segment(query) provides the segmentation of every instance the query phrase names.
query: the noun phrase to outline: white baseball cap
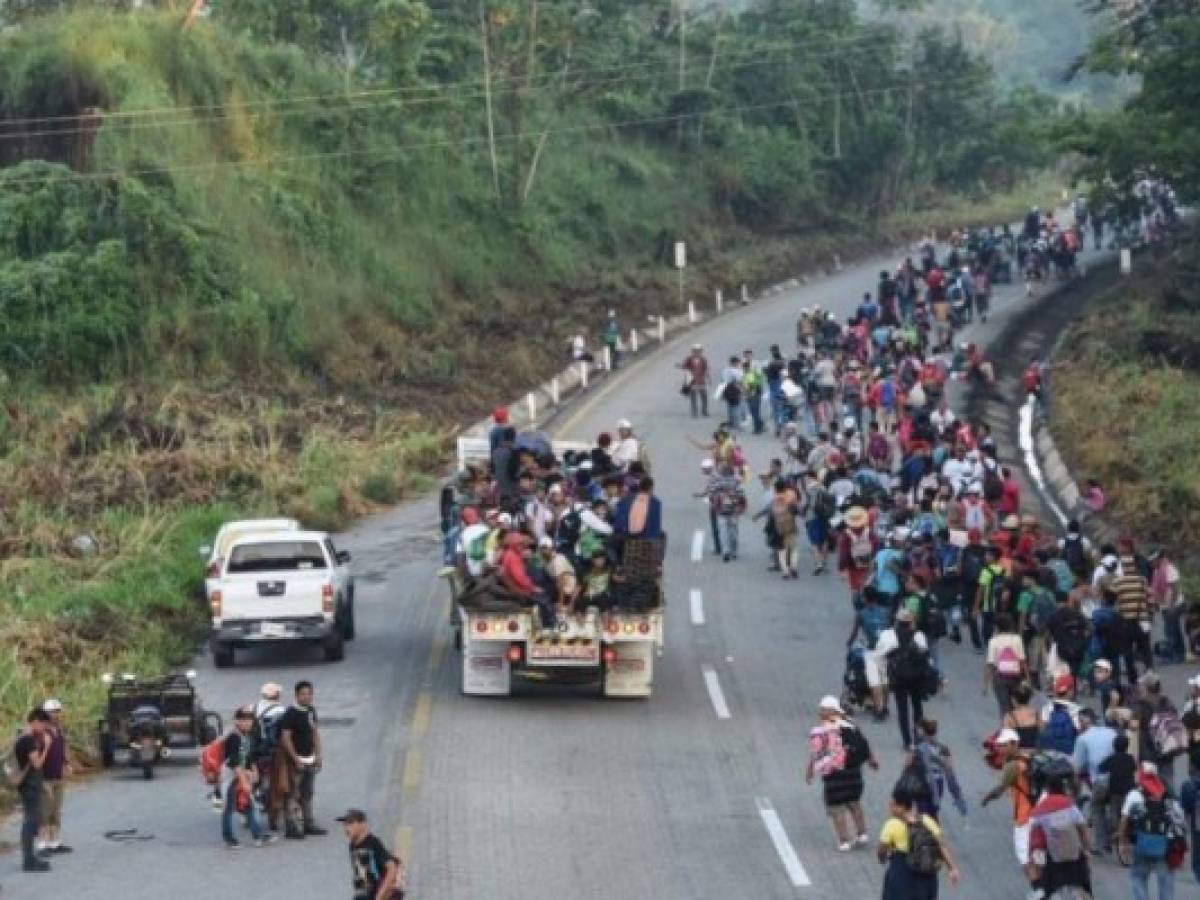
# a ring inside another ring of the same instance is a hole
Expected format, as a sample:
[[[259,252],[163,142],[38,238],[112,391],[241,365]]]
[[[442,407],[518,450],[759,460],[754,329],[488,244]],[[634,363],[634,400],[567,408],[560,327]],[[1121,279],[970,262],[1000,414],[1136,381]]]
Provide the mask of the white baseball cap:
[[[995,739],[995,745],[1015,744],[1020,742],[1020,738],[1016,731],[1009,728],[1005,728],[1000,730]]]
[[[42,710],[48,713],[61,711],[63,707],[60,701],[55,698],[49,698],[42,705]]]
[[[832,695],[826,695],[819,701],[819,709],[823,711],[832,711],[841,714],[845,714],[838,699]]]
[[[627,419],[622,419],[618,421],[617,426],[618,430],[631,430],[633,426],[631,422]]]
[[[706,458],[702,460],[701,465],[702,469],[707,470],[714,468],[714,462],[711,458]]]

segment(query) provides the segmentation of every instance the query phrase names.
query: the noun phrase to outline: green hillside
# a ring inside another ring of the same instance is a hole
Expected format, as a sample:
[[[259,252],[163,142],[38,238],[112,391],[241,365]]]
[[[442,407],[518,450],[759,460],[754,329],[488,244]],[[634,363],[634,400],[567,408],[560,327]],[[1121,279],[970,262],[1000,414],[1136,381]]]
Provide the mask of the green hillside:
[[[1001,94],[989,69],[956,40],[932,31],[913,36],[857,19],[852,0],[805,5],[769,0],[737,16],[697,15],[684,25],[640,0],[488,4],[482,24],[475,4],[397,0],[244,0],[220,5],[188,31],[181,10],[73,9],[23,14],[0,37],[0,602],[14,654],[0,658],[0,726],[45,689],[95,697],[94,673],[109,665],[151,670],[181,657],[204,613],[189,597],[199,570],[194,550],[224,516],[259,511],[292,514],[330,528],[420,486],[439,462],[447,427],[544,376],[560,360],[566,337],[616,307],[627,322],[675,303],[669,243],[687,239],[694,282],[708,288],[793,274],[803,265],[947,221],[996,221],[1022,202],[1023,179],[1053,160],[1044,132],[1055,106],[1035,93]]]

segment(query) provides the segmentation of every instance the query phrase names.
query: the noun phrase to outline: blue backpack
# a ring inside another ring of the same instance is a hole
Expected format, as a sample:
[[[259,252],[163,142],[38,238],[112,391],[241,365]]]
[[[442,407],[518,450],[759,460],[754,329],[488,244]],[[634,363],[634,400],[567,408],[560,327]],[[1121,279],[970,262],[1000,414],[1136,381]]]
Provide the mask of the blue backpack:
[[[880,398],[881,406],[887,410],[891,410],[895,408],[896,404],[896,388],[894,382],[890,379],[884,381],[881,390]]]
[[[1039,738],[1039,748],[1057,751],[1068,756],[1073,754],[1077,735],[1077,731],[1070,712],[1066,706],[1056,702],[1050,715],[1048,721]]]

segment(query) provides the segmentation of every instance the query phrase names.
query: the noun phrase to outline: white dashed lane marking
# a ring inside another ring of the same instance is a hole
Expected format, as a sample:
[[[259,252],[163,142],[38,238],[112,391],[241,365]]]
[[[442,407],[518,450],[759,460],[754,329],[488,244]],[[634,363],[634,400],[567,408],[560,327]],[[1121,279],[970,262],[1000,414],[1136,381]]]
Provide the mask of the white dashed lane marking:
[[[705,666],[703,671],[706,687],[714,710],[718,719],[731,719],[731,714],[722,691],[717,673],[712,667]]]
[[[810,887],[812,883],[792,844],[780,818],[768,798],[757,798],[756,802],[760,816],[784,867],[791,884],[795,887]]]
[[[690,598],[691,620],[693,625],[699,626],[705,624],[705,617],[704,613],[702,592],[698,589],[692,589],[690,592]]]
[[[691,550],[691,556],[692,562],[700,563],[703,559],[705,538],[703,530],[696,530],[693,535]]]

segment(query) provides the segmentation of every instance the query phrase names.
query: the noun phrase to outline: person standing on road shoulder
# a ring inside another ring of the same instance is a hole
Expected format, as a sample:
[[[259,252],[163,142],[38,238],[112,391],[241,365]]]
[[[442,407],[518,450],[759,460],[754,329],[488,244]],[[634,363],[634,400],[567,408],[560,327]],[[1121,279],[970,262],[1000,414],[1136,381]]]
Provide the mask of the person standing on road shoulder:
[[[321,836],[328,832],[315,824],[313,809],[316,776],[320,769],[322,751],[317,712],[314,705],[314,689],[311,682],[301,681],[295,685],[295,703],[284,713],[281,723],[281,743],[290,765],[291,773],[291,790],[288,800],[286,838],[301,839],[307,836]]]
[[[61,843],[61,817],[65,791],[65,780],[71,773],[66,736],[61,721],[62,704],[58,699],[50,698],[43,703],[42,708],[51,718],[46,731],[51,743],[42,770],[44,790],[41,834],[39,844],[39,853],[62,854],[72,852],[72,848]]]
[[[35,841],[40,829],[44,796],[43,767],[52,747],[49,732],[52,717],[40,708],[31,712],[27,718],[27,728],[17,739],[13,748],[14,762],[21,776],[14,786],[22,803],[23,818],[20,837],[23,860],[23,872],[49,872],[50,864],[35,854]]]
[[[341,823],[348,840],[354,900],[403,900],[406,892],[403,861],[387,850],[380,839],[372,833],[365,813],[358,809],[350,809],[336,820]]]
[[[231,777],[225,789],[225,800],[221,821],[222,837],[227,848],[233,850],[239,849],[241,845],[234,833],[234,815],[244,813],[256,847],[264,847],[278,839],[264,828],[258,817],[258,808],[253,796],[256,773],[252,732],[254,725],[254,710],[248,706],[242,706],[234,714],[234,728],[223,740],[223,759]],[[239,809],[239,801],[244,798],[245,809]]]
[[[679,366],[687,373],[684,384],[685,392],[689,398],[690,408],[692,419],[701,416],[708,417],[709,364],[704,354],[702,345],[694,344],[689,355]]]

